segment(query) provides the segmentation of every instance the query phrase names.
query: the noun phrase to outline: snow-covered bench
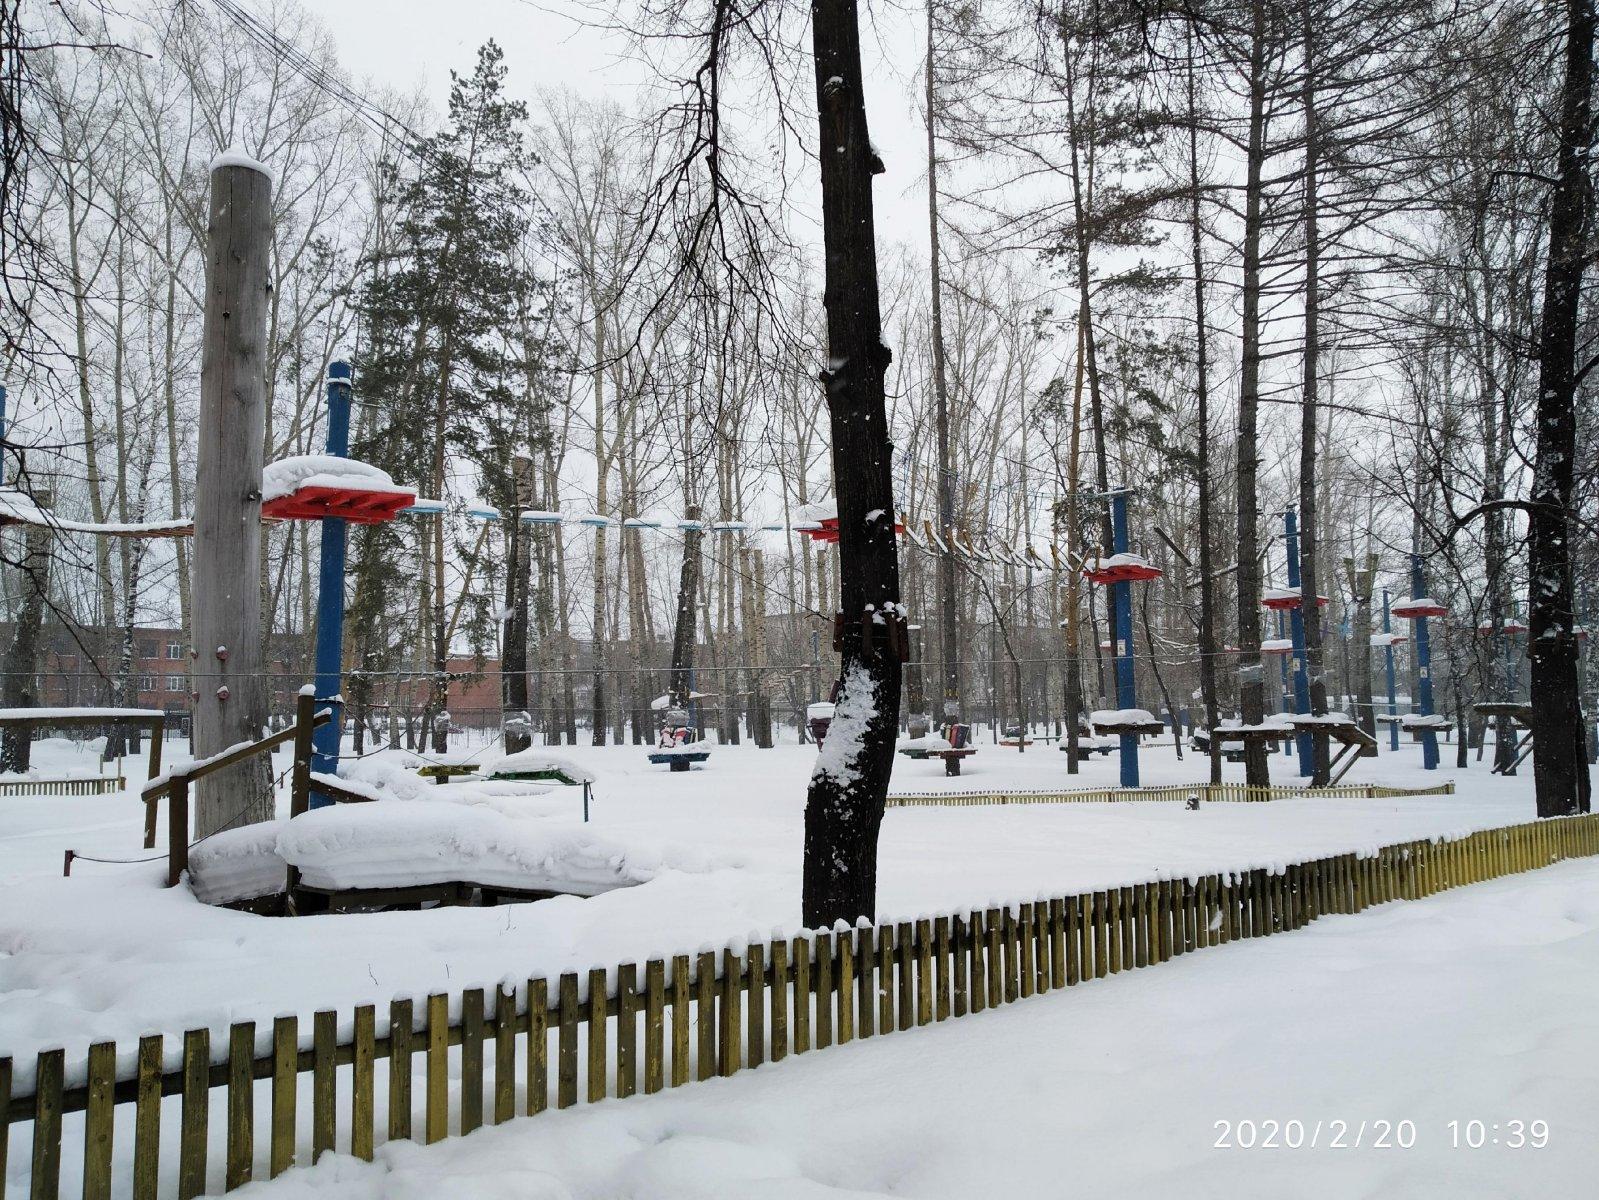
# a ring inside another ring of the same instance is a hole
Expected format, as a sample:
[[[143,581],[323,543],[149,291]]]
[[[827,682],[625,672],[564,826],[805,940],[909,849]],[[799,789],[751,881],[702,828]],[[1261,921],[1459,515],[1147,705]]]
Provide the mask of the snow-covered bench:
[[[546,819],[515,819],[489,809],[449,803],[393,800],[327,807],[214,835],[191,848],[188,881],[197,898],[209,904],[240,904],[291,891],[298,911],[388,907],[428,902],[465,903],[478,896],[485,905],[504,899],[535,899],[558,895],[590,896],[643,883],[666,868],[660,853],[646,847],[628,846],[585,825]],[[290,889],[289,870],[298,876]]]
[[[571,786],[593,783],[595,778],[590,772],[568,759],[553,755],[541,750],[529,750],[507,756],[492,764],[484,774],[485,779],[527,782],[551,782]]]
[[[682,772],[690,770],[692,764],[708,762],[711,751],[709,744],[702,742],[695,742],[669,747],[659,747],[649,752],[648,759],[654,765],[668,765],[671,772]]]

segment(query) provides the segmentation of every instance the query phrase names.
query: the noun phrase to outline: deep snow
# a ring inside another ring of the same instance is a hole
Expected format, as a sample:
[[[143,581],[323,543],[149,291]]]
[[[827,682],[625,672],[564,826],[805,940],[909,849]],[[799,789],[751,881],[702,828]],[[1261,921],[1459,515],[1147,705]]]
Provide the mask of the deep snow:
[[[0,804],[0,1052],[15,1056],[23,1088],[37,1050],[64,1045],[71,1078],[91,1040],[115,1039],[130,1052],[139,1034],[210,1026],[220,1046],[228,1022],[298,1012],[307,1028],[312,1011],[413,996],[696,950],[798,928],[805,782],[817,759],[815,748],[788,743],[771,750],[721,746],[705,769],[676,774],[646,762],[647,747],[560,748],[595,778],[589,832],[670,865],[642,884],[583,900],[568,897],[500,908],[273,919],[206,907],[185,889],[163,889],[164,859],[130,867],[77,860],[70,880],[60,877],[64,849],[104,858],[145,858],[141,838],[143,757],[125,759],[126,794],[94,797],[7,797]],[[1407,742],[1398,754],[1360,762],[1354,776],[1403,783],[1457,781],[1460,795],[1389,800],[1307,799],[1267,804],[1207,804],[1196,814],[1175,803],[890,809],[880,847],[879,916],[894,920],[1145,880],[1161,873],[1203,873],[1531,819],[1530,777],[1499,781],[1478,764],[1467,772],[1419,770],[1419,749]],[[896,758],[893,790],[922,793],[1108,786],[1116,779],[1116,756],[1090,758],[1074,781],[1064,771],[1064,755],[1044,743],[1020,753],[981,742],[962,778],[946,778],[939,764]],[[482,780],[435,787],[402,768],[411,756],[388,753],[361,761],[361,778],[417,799],[454,798],[552,826],[581,824],[581,788],[559,786],[535,795],[499,796]],[[1170,746],[1145,750],[1144,779],[1151,784],[1202,779],[1204,760],[1175,761]],[[96,771],[92,753],[65,741],[38,742],[35,760],[54,774]],[[495,748],[465,743],[450,756],[493,765]],[[1294,779],[1292,758],[1277,756],[1273,772],[1284,781]],[[174,740],[165,758],[175,766],[185,759]]]
[[[1594,1124],[1599,1088],[1599,1030],[1591,1001],[1599,987],[1599,863],[1586,860],[1346,917],[1325,917],[1301,932],[1234,944],[933,1027],[858,1042],[683,1089],[523,1120],[427,1148],[403,1142],[381,1147],[373,1165],[337,1155],[238,1194],[256,1200],[422,1200],[680,1200],[1023,1196],[1239,1198],[1312,1196],[1458,1199],[1590,1195],[1599,1166]],[[1468,1120],[1484,1122],[1484,1146],[1467,1149]],[[1547,1145],[1534,1149],[1531,1122],[1548,1122]],[[1278,1148],[1260,1148],[1272,1121]],[[1512,1149],[1517,1120],[1528,1144]]]

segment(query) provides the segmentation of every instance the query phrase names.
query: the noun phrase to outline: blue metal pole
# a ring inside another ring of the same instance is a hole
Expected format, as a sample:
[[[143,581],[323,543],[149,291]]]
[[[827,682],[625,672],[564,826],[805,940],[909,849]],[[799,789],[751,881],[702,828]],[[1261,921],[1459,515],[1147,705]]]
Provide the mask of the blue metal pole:
[[[1389,723],[1390,739],[1390,750],[1396,753],[1399,748],[1399,735],[1396,690],[1395,655],[1391,639],[1385,646],[1385,664],[1388,711],[1391,718]],[[1389,592],[1384,588],[1383,595],[1383,633],[1392,635]]]
[[[331,708],[334,720],[314,731],[312,771],[323,774],[336,775],[343,729],[341,692],[343,627],[345,610],[346,522],[343,518],[322,518],[321,523],[318,606],[315,657],[317,709]],[[348,457],[352,374],[348,362],[336,361],[329,364],[327,379],[328,421],[326,451],[329,456]],[[309,803],[312,809],[331,805],[334,801],[312,788]]]
[[[1427,617],[1417,617],[1414,623],[1418,673],[1418,711],[1421,716],[1432,716],[1434,711],[1432,683],[1430,677],[1430,643]],[[1439,762],[1436,732],[1430,729],[1422,730],[1423,764],[1425,770],[1437,769]],[[1413,598],[1424,597],[1426,588],[1421,555],[1413,553],[1411,557]]]
[[[1310,711],[1305,630],[1307,607],[1311,610],[1311,619],[1319,619],[1316,597],[1302,597],[1298,606],[1291,610],[1289,619],[1293,664],[1293,687],[1295,712],[1306,716]],[[1284,511],[1284,520],[1288,581],[1289,588],[1301,589],[1301,565],[1296,510],[1291,507]],[[1301,777],[1311,777],[1314,772],[1314,745],[1311,735],[1302,733],[1295,738]]]
[[[1128,581],[1110,585],[1115,635],[1115,673],[1118,708],[1125,709],[1137,708],[1132,639],[1131,585]],[[1123,787],[1139,787],[1138,736],[1124,733],[1120,737],[1120,782]],[[1111,496],[1114,553],[1126,553],[1128,549],[1126,492],[1118,490]]]
[[[1288,656],[1278,655],[1280,678],[1279,701],[1279,712],[1286,715],[1290,710],[1290,684]],[[1282,610],[1275,612],[1275,636],[1279,641],[1286,636],[1286,622]],[[1288,755],[1294,752],[1292,739],[1284,739],[1281,753]]]

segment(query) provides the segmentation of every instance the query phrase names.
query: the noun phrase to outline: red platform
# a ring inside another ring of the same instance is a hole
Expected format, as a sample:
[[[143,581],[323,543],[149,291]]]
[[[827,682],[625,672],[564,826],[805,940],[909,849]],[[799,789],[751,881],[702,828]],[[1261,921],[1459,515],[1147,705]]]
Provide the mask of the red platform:
[[[342,518],[354,524],[378,524],[393,520],[399,511],[413,505],[417,499],[414,491],[360,489],[323,486],[303,486],[289,494],[263,502],[261,510],[263,518],[286,520],[307,520],[327,518]]]
[[[1100,561],[1098,565],[1084,567],[1083,576],[1089,582],[1100,585],[1146,581],[1158,578],[1163,574],[1160,569],[1144,561],[1125,561],[1129,556],[1117,555]]]
[[[1448,611],[1447,606],[1431,601],[1407,601],[1392,605],[1391,612],[1393,616],[1400,619],[1417,619],[1445,616]]]
[[[1286,595],[1269,596],[1262,599],[1261,603],[1264,608],[1275,611],[1289,611],[1301,607],[1301,598],[1298,593]],[[1317,607],[1326,607],[1331,602],[1327,596],[1317,596]]]
[[[816,528],[802,529],[795,530],[819,542],[837,543],[840,539],[839,519],[835,517],[830,517],[815,523]],[[905,531],[905,527],[902,521],[896,520],[894,527],[896,535],[902,535]]]

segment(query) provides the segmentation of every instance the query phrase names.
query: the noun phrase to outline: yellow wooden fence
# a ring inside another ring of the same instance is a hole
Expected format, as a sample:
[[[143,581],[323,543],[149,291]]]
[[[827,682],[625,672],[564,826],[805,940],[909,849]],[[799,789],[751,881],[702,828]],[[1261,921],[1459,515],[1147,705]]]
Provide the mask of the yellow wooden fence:
[[[1371,784],[1340,784],[1322,787],[1254,786],[1239,783],[1172,785],[1135,788],[1111,788],[1064,791],[992,791],[892,794],[887,799],[887,807],[951,807],[993,805],[1186,801],[1195,797],[1208,802],[1261,802],[1301,798],[1389,798],[1411,796],[1452,795],[1456,789],[1453,781],[1411,788]]]
[[[64,1154],[81,1164],[82,1196],[187,1197],[233,1188],[336,1149],[369,1159],[381,1138],[433,1141],[526,1114],[678,1086],[843,1043],[958,1017],[1227,942],[1297,929],[1322,914],[1351,912],[1599,852],[1599,815],[1581,815],[1319,858],[1274,871],[1261,868],[1150,882],[928,919],[808,934],[785,940],[595,969],[511,988],[432,994],[419,1009],[409,1000],[356,1008],[346,1033],[333,1010],[315,1013],[307,1041],[295,1017],[278,1017],[268,1032],[249,1021],[231,1026],[222,1046],[204,1029],[187,1031],[171,1069],[163,1037],[142,1037],[132,1071],[118,1071],[116,1044],[98,1043],[69,1062],[60,1048],[38,1054],[32,1085],[12,1095],[13,1063],[0,1057],[0,1200],[4,1200],[8,1143],[32,1144],[27,1194],[34,1200],[59,1196]],[[117,1109],[131,1116],[132,1154],[113,1155]],[[180,1097],[176,1122],[163,1136],[162,1097]],[[300,1077],[309,1076],[309,1106],[302,1104]],[[65,1138],[63,1115],[82,1118]]]
[[[0,781],[0,796],[45,795],[59,796],[76,795],[102,795],[113,794],[126,788],[126,779],[120,776],[88,776],[68,778],[29,778]]]

